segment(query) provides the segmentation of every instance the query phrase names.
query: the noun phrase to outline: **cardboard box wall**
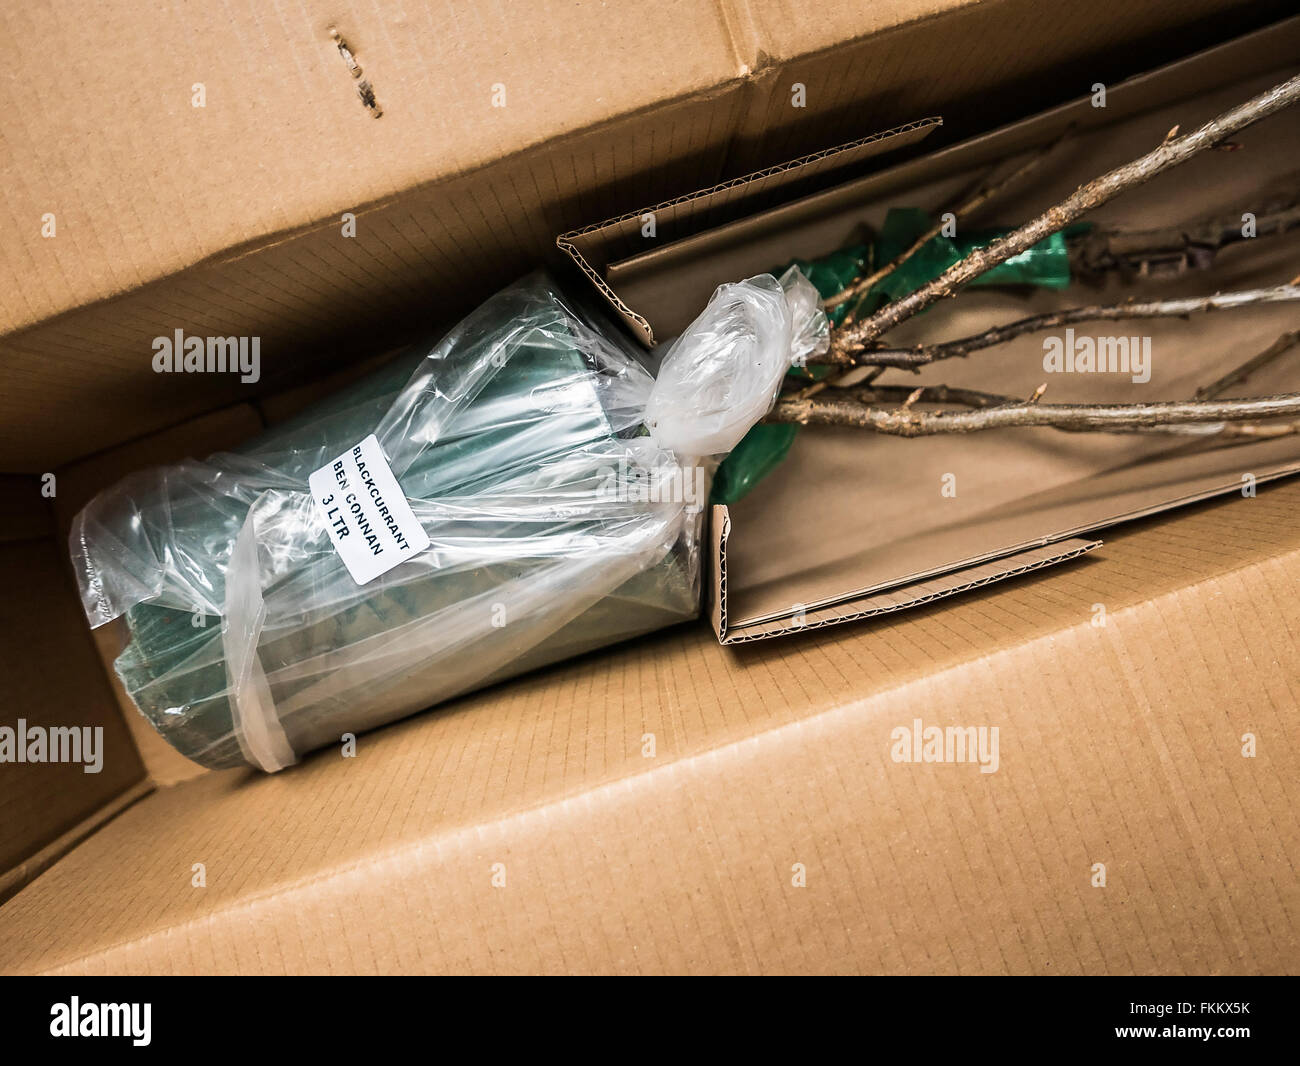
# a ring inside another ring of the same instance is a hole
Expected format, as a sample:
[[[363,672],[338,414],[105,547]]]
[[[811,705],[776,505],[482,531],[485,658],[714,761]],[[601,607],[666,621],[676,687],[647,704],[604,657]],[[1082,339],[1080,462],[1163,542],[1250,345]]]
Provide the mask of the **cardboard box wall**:
[[[1286,653],[1297,630],[1294,485],[1122,533],[1078,567],[837,638],[808,635],[774,648],[730,652],[691,628],[522,680],[365,738],[356,762],[327,753],[276,779],[220,773],[149,791],[170,774],[118,724],[114,698],[75,606],[52,521],[29,478],[5,483],[17,516],[4,557],[6,573],[31,582],[32,618],[10,638],[4,685],[30,719],[68,723],[73,712],[109,728],[113,778],[4,774],[5,857],[19,862],[11,890],[54,863],[0,910],[0,961],[6,969],[87,971],[614,970],[1270,970],[1296,966],[1293,810],[1295,674]],[[887,761],[889,729],[934,706],[963,706],[963,720],[1001,724],[1025,746],[994,776],[966,767],[897,767]],[[106,377],[127,379],[110,399],[133,434],[189,412],[174,390],[164,412],[124,359]],[[13,441],[36,452],[73,403],[46,389],[53,404],[12,412]],[[1122,872],[1120,899],[1095,895],[1090,854],[1102,840]],[[99,361],[64,367],[42,363],[76,393]],[[1237,762],[1242,731],[1274,738],[1257,759]],[[65,426],[98,447],[118,422]],[[956,32],[914,38],[923,56],[956,44]],[[1092,632],[1092,603],[1105,602],[1121,628]],[[796,890],[787,871],[796,862],[829,875]],[[152,303],[139,337],[180,305]],[[214,871],[205,889],[191,888],[194,862]],[[221,287],[211,277],[189,295],[216,299]],[[496,862],[505,863],[506,889],[492,887]],[[1161,24],[1145,6],[1131,26]],[[642,755],[648,733],[658,740],[653,760]],[[65,355],[86,340],[63,333]],[[14,381],[33,364],[6,363]],[[358,317],[345,303],[330,322]],[[1251,831],[1265,811],[1269,834]]]
[[[1162,973],[1186,974],[1294,972],[1298,967],[1300,811],[1295,642],[1300,630],[1300,481],[1264,487],[1257,498],[1213,502],[1123,529],[1079,563],[875,623],[725,649],[705,627],[685,627],[468,698],[363,737],[354,761],[324,751],[286,773],[212,772],[140,799],[0,908],[0,951],[5,972],[125,973],[662,972]],[[893,729],[925,724],[983,724],[1000,728],[1000,769],[985,775],[974,765],[892,763]],[[1255,758],[1242,758],[1244,734],[1258,738]],[[1107,605],[1107,625],[1094,626],[1096,602]],[[201,862],[207,887],[192,887]]]
[[[559,232],[927,115],[946,113],[956,137],[1038,110],[1290,13],[1283,0],[1102,0],[897,0],[871,4],[741,0],[630,0],[597,6],[544,3],[495,7],[457,0],[362,5],[305,3],[281,10],[242,0],[172,18],[152,15],[128,0],[5,7],[0,28],[16,45],[0,81],[0,173],[8,209],[0,218],[0,363],[7,373],[0,401],[0,470],[42,473],[70,460],[248,396],[248,385],[154,373],[145,359],[154,337],[173,333],[261,337],[264,389],[272,390],[427,320],[450,321],[547,254]],[[382,106],[382,118],[364,106],[330,29],[338,30]],[[356,216],[356,236],[343,237],[344,212]]]

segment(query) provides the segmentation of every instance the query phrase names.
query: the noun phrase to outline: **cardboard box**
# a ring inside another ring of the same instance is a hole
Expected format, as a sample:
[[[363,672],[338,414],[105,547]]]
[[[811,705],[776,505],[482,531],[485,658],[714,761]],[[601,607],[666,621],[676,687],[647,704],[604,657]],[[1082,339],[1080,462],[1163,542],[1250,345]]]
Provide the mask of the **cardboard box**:
[[[1043,570],[870,622],[725,647],[704,625],[680,628],[480,692],[361,738],[355,760],[325,750],[282,775],[201,771],[158,743],[118,701],[77,605],[59,531],[82,495],[132,467],[222,445],[310,399],[280,390],[423,318],[452,316],[550,247],[557,232],[938,114],[945,124],[893,156],[853,159],[863,172],[821,172],[826,181],[896,182],[939,162],[930,196],[1009,148],[992,140],[985,158],[964,141],[1225,38],[1271,22],[1277,7],[1223,3],[910,2],[855,8],[681,2],[648,14],[639,8],[481,13],[470,33],[452,8],[370,14],[252,16],[239,4],[189,32],[110,8],[96,20],[25,9],[9,39],[38,39],[81,57],[79,87],[33,50],[9,75],[37,110],[3,109],[15,220],[38,218],[53,188],[59,237],[6,242],[2,350],[0,488],[9,518],[0,547],[6,721],[104,727],[102,772],[71,766],[0,766],[0,968],[6,972],[811,972],[1230,973],[1295,970],[1300,959],[1294,634],[1300,631],[1300,480],[1261,485],[1257,497],[1214,500],[1041,549]],[[255,389],[194,385],[149,371],[149,338],[176,327],[203,333],[262,335],[267,374]],[[733,620],[758,617],[766,576],[759,513],[737,512],[728,561]],[[959,764],[896,761],[900,739],[931,726],[981,729],[1000,746]],[[365,106],[329,29],[334,21],[384,112]],[[195,68],[207,70],[208,109],[183,102]],[[489,112],[495,83],[530,112]],[[339,215],[356,213],[358,245],[342,245]],[[1189,84],[1183,99],[1204,100],[1224,82]],[[794,81],[809,89],[806,109],[789,108]],[[136,149],[167,144],[169,166]],[[750,578],[736,588],[747,540]]]
[[[269,14],[257,0],[240,0],[173,19],[152,16],[130,0],[23,7],[4,26],[16,46],[5,67],[0,174],[7,200],[0,278],[0,361],[7,373],[0,405],[0,470],[36,473],[247,397],[249,386],[156,375],[139,357],[159,334],[259,336],[262,344],[262,389],[271,392],[433,322],[450,322],[546,255],[560,232],[928,115],[946,114],[957,138],[1083,94],[1095,80],[1111,82],[1289,14],[1286,0],[1103,0],[1085,8],[1073,0],[891,0],[887,3],[805,5],[778,0],[633,0],[596,6],[552,3],[470,10],[452,0],[375,6],[304,4]],[[384,112],[366,107],[331,29],[337,30]]]

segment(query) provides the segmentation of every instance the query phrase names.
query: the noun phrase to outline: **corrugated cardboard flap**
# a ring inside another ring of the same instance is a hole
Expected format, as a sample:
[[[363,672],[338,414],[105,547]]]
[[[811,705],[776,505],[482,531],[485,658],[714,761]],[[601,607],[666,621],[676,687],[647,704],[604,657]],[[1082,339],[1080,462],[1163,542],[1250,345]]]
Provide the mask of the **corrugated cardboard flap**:
[[[650,347],[656,342],[650,321],[624,303],[605,275],[619,257],[642,254],[650,247],[662,247],[685,239],[694,233],[732,221],[807,193],[811,184],[827,178],[875,156],[918,142],[942,124],[941,117],[924,118],[711,186],[704,189],[562,234],[556,240],[557,247],[571,258],[643,343]],[[650,218],[655,226],[651,237],[644,232]]]
[[[1076,537],[1039,545],[925,577],[904,579],[892,587],[850,595],[824,604],[792,604],[789,612],[777,616],[729,619],[727,607],[727,542],[732,528],[727,506],[713,506],[711,536],[713,579],[710,585],[710,615],[714,631],[721,644],[728,645],[788,635],[843,622],[857,621],[919,606],[1080,557],[1100,546],[1103,542]]]

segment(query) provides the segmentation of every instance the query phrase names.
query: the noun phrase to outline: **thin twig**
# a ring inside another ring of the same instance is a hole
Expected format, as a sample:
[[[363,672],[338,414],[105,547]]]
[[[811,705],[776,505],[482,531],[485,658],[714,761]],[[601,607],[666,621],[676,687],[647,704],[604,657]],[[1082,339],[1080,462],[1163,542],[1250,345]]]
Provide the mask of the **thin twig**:
[[[1070,132],[1068,128],[1061,135],[1042,148],[1016,169],[999,180],[992,180],[997,168],[993,169],[970,195],[951,211],[954,221],[963,220],[981,208],[1007,188],[1015,184],[1038,168],[1047,157]],[[892,273],[911,258],[928,242],[941,234],[946,223],[942,219],[916,239],[910,247],[872,274],[856,280],[840,292],[824,300],[823,307],[829,310],[860,295],[865,295],[876,284]]]
[[[1069,250],[1072,274],[1095,279],[1109,271],[1149,276],[1180,275],[1190,270],[1208,269],[1213,265],[1217,251],[1248,239],[1262,239],[1287,233],[1300,225],[1300,204],[1292,199],[1256,215],[1252,232],[1248,235],[1243,230],[1244,208],[1203,219],[1153,230],[1095,229],[1086,235],[1070,241]]]
[[[1021,402],[961,411],[919,412],[912,409],[878,407],[836,398],[779,401],[768,417],[768,422],[852,426],[903,437],[914,437],[1012,427],[1047,427],[1070,430],[1110,430],[1245,421],[1300,415],[1300,393],[1236,400],[1180,401],[1133,404],[1047,404]]]
[[[1300,340],[1300,331],[1292,331],[1279,337],[1270,347],[1209,385],[1197,390],[1194,399],[1203,400],[1215,398],[1234,386],[1244,383],[1251,375],[1295,346]]]
[[[950,296],[980,275],[1025,250],[1117,196],[1227,140],[1230,136],[1300,100],[1300,74],[1224,113],[1191,133],[1165,142],[1146,155],[1094,179],[1028,223],[985,247],[975,249],[937,278],[897,301],[891,302],[860,323],[834,331],[831,349],[845,355],[864,349],[893,328],[944,297]]]
[[[1269,439],[1300,434],[1300,421],[1295,422],[1260,424],[1226,424],[1219,428],[1214,435],[1223,438]]]
[[[861,384],[844,390],[840,395],[847,398],[856,409],[849,415],[842,411],[835,415],[835,424],[861,425],[862,411],[900,403],[893,413],[897,415],[910,410],[917,404],[955,405],[981,411],[997,408],[1022,410],[1036,405],[1046,391],[1046,384],[1041,384],[1025,402],[1019,403],[1014,397],[978,390],[939,384],[914,388],[901,385],[874,386]],[[1284,423],[1260,423],[1212,420],[1214,409],[1202,406],[1206,419],[1164,421],[1154,424],[1145,421],[1123,421],[1108,413],[1109,425],[1078,425],[1055,419],[1047,424],[1052,428],[1072,432],[1160,433],[1235,439],[1267,439],[1300,434],[1300,421]],[[1197,392],[1193,400],[1201,402],[1216,398],[1225,390],[1248,380],[1251,375],[1300,343],[1299,330],[1282,335],[1264,351]],[[787,400],[787,411],[797,410],[803,395]],[[1141,405],[1097,405],[1109,412]],[[1049,405],[1048,410],[1058,411],[1070,405]],[[944,432],[964,432],[972,430],[945,428]],[[827,406],[824,401],[817,405],[819,411]],[[821,414],[810,421],[822,421]],[[1260,400],[1243,401],[1255,405]],[[1264,402],[1278,397],[1265,397]]]
[[[976,409],[985,409],[1018,403],[1015,397],[941,384],[914,389],[901,385],[848,388],[841,394],[862,405],[888,405],[917,396],[913,403],[941,405],[947,404]],[[1259,424],[1254,423],[1197,422],[1188,424],[1145,426],[1113,425],[1103,432],[1130,434],[1167,434],[1198,437],[1263,438],[1293,435],[1300,431],[1300,422]],[[1047,389],[1044,383],[1038,387],[1025,403],[1035,405]],[[1100,432],[1096,429],[1053,426],[1063,432]]]
[[[978,409],[983,409],[1019,402],[1014,397],[972,389],[942,385],[924,386],[916,389],[903,385],[886,385],[846,389],[840,394],[865,405],[904,403],[915,394],[913,403],[936,404],[949,404]]]
[[[1028,317],[956,340],[902,349],[870,349],[855,355],[853,365],[914,369],[945,359],[965,356],[972,352],[1002,344],[1025,334],[1060,328],[1081,322],[1186,317],[1197,313],[1228,310],[1271,303],[1300,301],[1300,286],[1288,285],[1223,293],[1202,297],[1075,307]],[[818,362],[818,356],[808,362]]]

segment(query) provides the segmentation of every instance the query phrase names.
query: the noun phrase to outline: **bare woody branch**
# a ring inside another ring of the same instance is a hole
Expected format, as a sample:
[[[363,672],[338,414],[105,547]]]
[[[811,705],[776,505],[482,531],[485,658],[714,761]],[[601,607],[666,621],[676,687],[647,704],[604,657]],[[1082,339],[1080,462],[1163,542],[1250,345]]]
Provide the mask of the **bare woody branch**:
[[[1195,400],[1204,400],[1218,397],[1230,388],[1243,383],[1254,373],[1275,360],[1300,342],[1300,330],[1282,335],[1267,349],[1209,385],[1198,390],[1194,396]]]
[[[1300,301],[1300,286],[1287,285],[1225,293],[1202,297],[1139,302],[1132,301],[1114,305],[1089,305],[1031,316],[960,339],[929,345],[919,345],[904,349],[870,349],[851,357],[853,365],[914,369],[942,360],[966,356],[972,352],[999,345],[1026,334],[1064,327],[1082,322],[1169,318],[1185,318],[1198,313],[1236,309],[1271,303]],[[812,364],[830,358],[832,353],[826,356],[809,360]]]
[[[966,388],[938,385],[926,386],[914,389],[906,385],[855,386],[838,394],[864,405],[901,405],[900,410],[910,409],[915,404],[953,405],[977,409],[1017,404],[1021,402],[1015,397]],[[1104,432],[1133,434],[1167,434],[1200,437],[1255,439],[1295,435],[1300,432],[1300,421],[1287,423],[1256,423],[1200,422],[1151,426],[1137,426],[1119,423],[1108,427]],[[1025,403],[1034,405],[1045,391],[1047,386],[1041,385]],[[1077,429],[1067,426],[1052,427],[1067,432],[1098,432],[1094,429]],[[1255,359],[1245,366],[1259,367]]]
[[[1250,399],[1158,402],[1135,404],[1042,404],[1033,400],[955,411],[921,412],[908,407],[886,408],[838,398],[789,399],[777,402],[767,421],[798,424],[853,426],[895,436],[913,437],[974,432],[1005,427],[1047,427],[1074,431],[1128,429],[1228,422],[1251,422],[1282,416],[1300,416],[1300,394],[1294,393]]]
[[[890,303],[858,324],[837,330],[832,340],[832,351],[839,353],[839,361],[865,349],[894,327],[943,298],[948,297],[991,268],[1020,253],[1122,193],[1133,188],[1223,142],[1246,127],[1280,111],[1300,100],[1300,74],[1225,112],[1190,134],[1167,139],[1150,153],[1086,183],[1068,197],[1018,229],[983,248],[976,249],[938,277],[905,297]]]
[[[1243,218],[1248,208],[1242,207],[1232,212],[1159,229],[1140,231],[1111,228],[1095,228],[1087,236],[1070,241],[1069,251],[1072,272],[1075,276],[1096,278],[1113,271],[1144,276],[1177,276],[1192,270],[1203,270],[1211,267],[1219,250],[1248,239],[1260,239],[1284,234],[1300,226],[1300,205],[1292,195],[1289,199],[1276,198],[1265,203],[1278,203],[1279,207],[1256,214],[1250,234],[1244,231]],[[1300,175],[1293,175],[1293,184],[1300,188]]]
[[[924,386],[919,388],[903,385],[886,385],[846,389],[841,394],[860,404],[871,405],[903,404],[910,408],[914,404],[950,404],[977,409],[981,409],[1019,402],[1016,397],[945,385]]]
[[[1288,436],[1300,435],[1300,421],[1286,423],[1248,424],[1226,424],[1218,428],[1214,435],[1219,438],[1264,439],[1270,439]]]
[[[1067,131],[1034,154],[1020,166],[1000,179],[994,181],[992,173],[983,180],[975,191],[950,212],[956,220],[963,220],[984,206],[1007,188],[1013,186],[1038,168],[1044,160],[1069,132]],[[924,233],[909,247],[894,259],[871,274],[856,280],[840,292],[823,301],[823,307],[829,310],[845,302],[866,294],[878,282],[888,276],[910,259],[926,244],[942,232],[945,223],[941,220]]]

